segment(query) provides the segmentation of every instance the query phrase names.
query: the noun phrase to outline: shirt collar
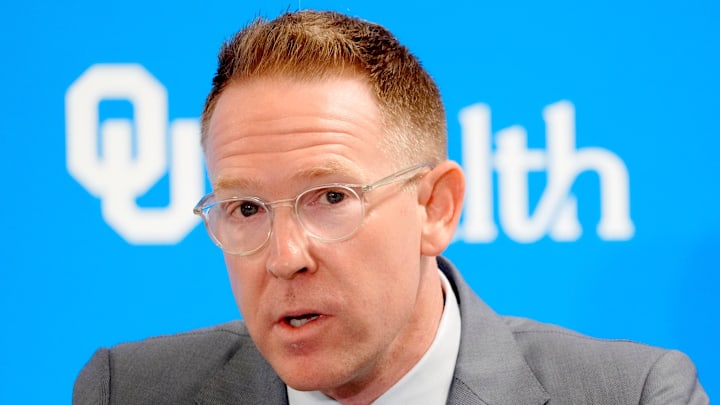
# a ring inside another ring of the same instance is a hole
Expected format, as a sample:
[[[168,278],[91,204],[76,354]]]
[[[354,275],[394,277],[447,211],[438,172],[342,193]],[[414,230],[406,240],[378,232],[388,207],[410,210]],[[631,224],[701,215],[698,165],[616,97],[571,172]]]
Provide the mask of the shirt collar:
[[[453,376],[460,343],[461,329],[461,322],[458,301],[448,280],[442,272],[438,271],[442,284],[445,301],[443,312],[434,340],[428,350],[413,368],[394,385],[372,404],[377,405],[386,405],[404,403],[445,404],[447,400]],[[322,405],[339,404],[319,391],[298,391],[287,386],[289,405]]]

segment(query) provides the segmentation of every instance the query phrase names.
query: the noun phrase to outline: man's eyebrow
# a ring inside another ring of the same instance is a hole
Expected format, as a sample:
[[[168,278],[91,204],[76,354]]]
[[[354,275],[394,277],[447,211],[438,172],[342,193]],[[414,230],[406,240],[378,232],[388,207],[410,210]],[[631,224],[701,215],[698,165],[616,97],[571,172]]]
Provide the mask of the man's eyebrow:
[[[260,183],[254,179],[249,178],[231,177],[225,177],[217,180],[213,185],[213,189],[216,193],[217,191],[230,190],[248,190],[257,189],[260,187]]]
[[[352,176],[356,175],[355,171],[340,163],[335,161],[330,161],[320,165],[299,170],[291,176],[290,180],[292,183],[316,179],[320,179],[338,175],[341,174]]]
[[[291,184],[312,182],[314,180],[336,176],[340,174],[352,177],[357,177],[359,173],[342,164],[335,161],[331,161],[320,165],[301,169],[294,173],[288,180]],[[216,192],[226,190],[235,190],[242,191],[253,190],[257,191],[263,188],[262,183],[256,179],[252,178],[234,177],[219,178],[213,185],[213,190]]]

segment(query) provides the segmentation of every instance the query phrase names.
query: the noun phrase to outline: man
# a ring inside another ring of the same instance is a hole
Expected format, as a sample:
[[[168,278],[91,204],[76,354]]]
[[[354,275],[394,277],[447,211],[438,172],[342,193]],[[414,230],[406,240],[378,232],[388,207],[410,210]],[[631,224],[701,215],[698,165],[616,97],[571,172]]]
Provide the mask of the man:
[[[217,73],[202,116],[202,141],[213,191],[199,202],[194,212],[203,216],[210,236],[223,249],[233,291],[245,321],[98,350],[79,376],[74,390],[75,403],[243,403],[442,404],[552,404],[708,403],[692,363],[682,354],[623,341],[601,341],[528,320],[496,316],[467,286],[456,269],[440,255],[451,241],[460,217],[465,182],[461,168],[446,157],[445,114],[437,87],[415,58],[383,27],[336,13],[306,11],[286,14],[270,22],[256,20],[221,48]]]

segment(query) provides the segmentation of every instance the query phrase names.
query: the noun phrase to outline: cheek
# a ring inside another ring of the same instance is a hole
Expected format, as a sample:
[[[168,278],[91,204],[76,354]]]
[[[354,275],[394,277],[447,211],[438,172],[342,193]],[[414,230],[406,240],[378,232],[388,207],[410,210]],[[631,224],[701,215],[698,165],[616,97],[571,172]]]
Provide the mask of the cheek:
[[[229,279],[234,297],[243,318],[251,317],[254,312],[253,303],[259,302],[257,298],[259,292],[260,278],[263,273],[247,262],[249,261],[230,255],[225,255],[225,261]]]
[[[418,261],[420,254],[421,219],[415,205],[408,203],[399,203],[371,213],[366,219],[366,229],[367,233],[365,251],[374,256],[377,252],[388,265],[408,266],[411,261]]]
[[[402,207],[398,206],[374,213],[368,217],[364,228],[352,245],[342,250],[348,255],[360,255],[355,258],[356,277],[362,280],[363,285],[355,286],[360,290],[367,290],[379,300],[389,303],[399,301],[413,300],[417,291],[420,275],[420,234],[417,216],[411,205],[406,204]]]

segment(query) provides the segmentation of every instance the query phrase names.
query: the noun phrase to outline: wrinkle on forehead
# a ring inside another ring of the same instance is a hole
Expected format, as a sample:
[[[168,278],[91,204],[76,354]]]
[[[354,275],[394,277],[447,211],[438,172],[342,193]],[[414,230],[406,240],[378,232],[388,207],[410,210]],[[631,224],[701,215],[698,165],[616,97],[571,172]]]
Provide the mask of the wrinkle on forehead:
[[[345,121],[349,123],[363,121],[370,123],[374,126],[381,126],[383,121],[375,96],[367,82],[362,77],[338,75],[330,77],[325,80],[300,81],[281,76],[263,77],[234,84],[225,89],[219,97],[214,111],[210,119],[208,133],[223,132],[227,126],[243,127],[250,132],[260,122],[266,127],[281,126],[286,119],[297,121],[295,131],[302,131],[305,125],[313,126],[316,122],[328,119],[335,121]],[[301,98],[301,102],[284,104],[280,115],[277,108],[266,107],[283,101],[289,95],[296,94]],[[374,108],[370,110],[355,108],[359,98],[369,99]],[[342,86],[342,91],[336,92],[334,86]]]

